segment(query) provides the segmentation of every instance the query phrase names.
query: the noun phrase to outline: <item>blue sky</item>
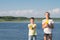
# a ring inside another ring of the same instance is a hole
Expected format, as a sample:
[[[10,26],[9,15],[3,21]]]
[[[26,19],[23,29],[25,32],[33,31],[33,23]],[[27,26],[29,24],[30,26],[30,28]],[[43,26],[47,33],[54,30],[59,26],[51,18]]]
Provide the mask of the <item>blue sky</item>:
[[[51,13],[51,17],[60,17],[60,0],[0,0],[0,16],[18,16],[31,17],[44,17],[44,13],[47,11]]]

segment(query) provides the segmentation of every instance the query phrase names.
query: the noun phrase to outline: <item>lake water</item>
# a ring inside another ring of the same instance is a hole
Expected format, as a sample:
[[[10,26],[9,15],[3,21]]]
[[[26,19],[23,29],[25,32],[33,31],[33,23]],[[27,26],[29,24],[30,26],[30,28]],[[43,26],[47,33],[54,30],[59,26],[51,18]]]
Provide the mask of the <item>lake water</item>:
[[[27,28],[28,23],[15,23],[7,22],[3,22],[1,23],[0,24],[0,40],[28,40],[28,26]],[[53,35],[53,40],[60,40],[60,23],[56,23],[54,24]],[[43,33],[44,35],[41,25],[41,23],[36,23],[37,25],[37,32],[38,36],[37,34],[37,40],[43,40]]]

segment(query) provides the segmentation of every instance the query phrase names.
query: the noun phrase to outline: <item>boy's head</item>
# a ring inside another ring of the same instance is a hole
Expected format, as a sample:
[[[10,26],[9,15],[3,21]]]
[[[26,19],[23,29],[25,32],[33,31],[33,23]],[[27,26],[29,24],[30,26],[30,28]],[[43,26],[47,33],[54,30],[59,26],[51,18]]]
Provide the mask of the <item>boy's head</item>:
[[[30,23],[32,23],[33,25],[34,21],[34,17],[31,17],[30,19]]]
[[[45,13],[46,19],[49,19],[50,17],[50,13],[48,12]]]

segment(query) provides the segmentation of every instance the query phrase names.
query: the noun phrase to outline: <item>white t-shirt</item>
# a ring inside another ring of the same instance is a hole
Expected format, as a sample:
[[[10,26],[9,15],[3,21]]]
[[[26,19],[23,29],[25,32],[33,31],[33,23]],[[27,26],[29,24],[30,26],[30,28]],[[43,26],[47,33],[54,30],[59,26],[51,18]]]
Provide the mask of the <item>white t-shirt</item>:
[[[46,28],[44,28],[44,33],[48,34],[52,34],[52,29],[48,27]],[[50,18],[48,23],[50,26],[51,23],[54,24],[54,21],[51,19]],[[46,20],[45,18],[43,21],[42,19],[42,24],[44,24]]]
[[[35,30],[33,29],[34,30],[30,29],[29,30],[29,35],[37,35],[36,28]],[[28,27],[36,27],[36,24],[28,24]]]

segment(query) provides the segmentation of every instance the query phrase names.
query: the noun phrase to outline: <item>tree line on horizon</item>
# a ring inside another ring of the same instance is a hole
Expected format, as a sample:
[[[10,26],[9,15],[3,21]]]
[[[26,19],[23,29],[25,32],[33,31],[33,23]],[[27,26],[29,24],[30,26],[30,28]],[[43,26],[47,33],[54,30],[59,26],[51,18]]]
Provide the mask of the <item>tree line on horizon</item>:
[[[0,19],[7,21],[11,21],[18,20],[24,21],[22,20],[29,20],[31,18],[23,17],[19,17],[7,16],[0,16]],[[34,18],[37,20],[41,20],[45,18],[43,18]],[[51,18],[54,20],[60,20],[60,18]]]

